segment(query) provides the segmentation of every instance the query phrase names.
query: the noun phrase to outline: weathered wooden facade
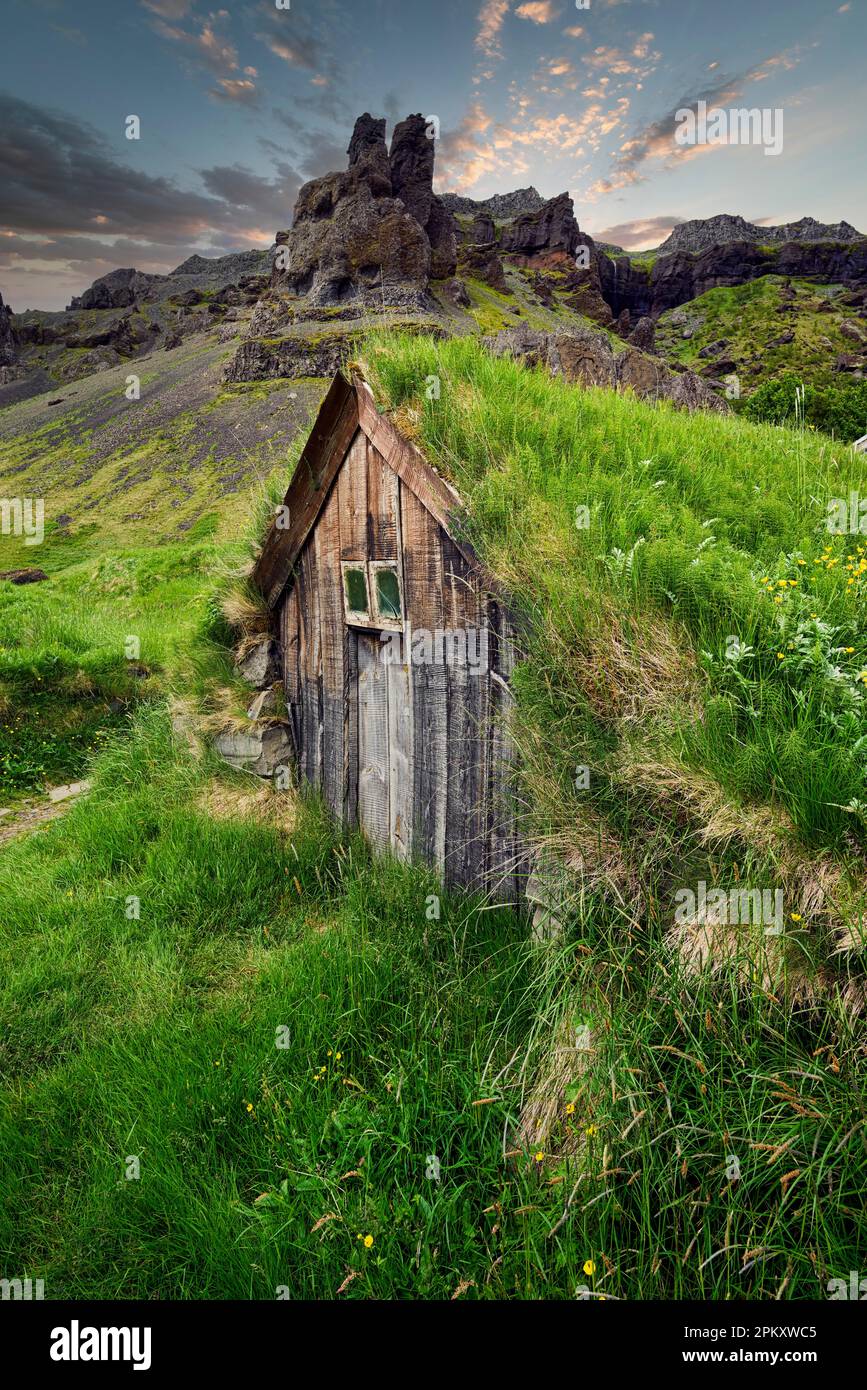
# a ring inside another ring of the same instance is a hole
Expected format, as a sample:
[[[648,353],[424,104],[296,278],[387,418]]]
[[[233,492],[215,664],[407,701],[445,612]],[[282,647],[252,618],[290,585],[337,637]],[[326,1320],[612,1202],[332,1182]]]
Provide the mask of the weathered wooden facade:
[[[494,586],[466,546],[455,540],[453,520],[461,505],[457,494],[386,417],[379,415],[368,384],[338,376],[331,386],[254,571],[254,581],[274,613],[274,629],[282,648],[286,697],[299,775],[319,789],[342,824],[360,827],[374,845],[435,866],[446,884],[487,892],[497,902],[518,903],[522,896],[522,875],[511,784],[514,753],[505,729],[516,634]]]

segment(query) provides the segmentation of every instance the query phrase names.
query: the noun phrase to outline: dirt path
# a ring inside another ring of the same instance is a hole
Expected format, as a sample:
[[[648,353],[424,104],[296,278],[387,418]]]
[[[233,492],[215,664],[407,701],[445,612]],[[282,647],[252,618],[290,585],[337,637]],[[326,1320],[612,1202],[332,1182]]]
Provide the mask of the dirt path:
[[[0,848],[22,835],[42,827],[65,813],[77,797],[89,789],[91,783],[84,781],[49,789],[47,796],[25,805],[6,810],[0,809]]]

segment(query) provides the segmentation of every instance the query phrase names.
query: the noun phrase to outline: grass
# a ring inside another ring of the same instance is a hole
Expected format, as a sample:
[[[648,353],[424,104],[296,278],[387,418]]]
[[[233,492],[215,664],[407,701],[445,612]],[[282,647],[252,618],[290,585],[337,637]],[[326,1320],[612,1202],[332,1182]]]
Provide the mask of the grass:
[[[650,915],[669,915],[672,886],[702,880],[724,886],[748,880],[784,891],[788,926],[770,981],[788,971],[817,987],[848,988],[850,971],[860,978],[858,957],[836,955],[834,942],[860,943],[864,909],[866,640],[864,613],[866,560],[857,538],[827,536],[826,500],[857,488],[860,464],[851,450],[774,428],[655,407],[606,392],[578,390],[504,359],[491,359],[470,339],[438,344],[378,338],[369,345],[366,362],[381,397],[452,478],[466,503],[466,532],[523,616],[528,656],[518,675],[525,797],[534,833],[574,861],[594,862],[599,835],[613,842],[618,869],[612,881],[621,894],[643,881]],[[429,403],[418,388],[431,373],[441,378],[441,400]],[[575,768],[591,768],[591,788],[575,792]]]
[[[165,676],[201,622],[207,581],[215,557],[212,543],[128,551],[82,559],[56,571],[52,582],[18,587],[0,582],[0,797],[7,806],[17,793],[36,791],[83,775],[91,754],[110,730],[123,726],[137,704],[165,690]],[[56,548],[77,550],[81,548],[63,542]]]
[[[0,1224],[2,1274],[44,1279],[49,1298],[334,1299],[815,1298],[858,1265],[864,1242],[865,1112],[863,1029],[851,993],[861,978],[857,943],[840,944],[859,904],[864,820],[844,799],[864,800],[862,670],[867,659],[857,544],[824,534],[825,498],[856,486],[853,456],[815,439],[572,387],[483,353],[473,340],[371,337],[363,357],[378,394],[462,490],[470,536],[514,599],[527,649],[515,683],[523,816],[534,843],[569,866],[575,890],[562,906],[564,934],[547,949],[533,942],[521,917],[442,890],[423,867],[373,860],[360,839],[338,833],[317,801],[233,775],[173,729],[170,701],[204,705],[231,674],[218,602],[245,553],[239,538],[108,549],[98,535],[45,585],[4,591],[0,619],[10,706],[21,710],[46,685],[59,713],[75,707],[81,671],[104,701],[129,674],[120,642],[134,632],[151,677],[88,758],[94,788],[62,817],[0,853],[0,1180],[7,1198]],[[787,925],[781,940],[746,930],[703,971],[671,937],[673,894],[704,877],[712,885],[782,884]],[[270,494],[246,503],[260,536]],[[431,373],[443,383],[439,403],[424,398]],[[590,767],[588,790],[575,789],[576,766]]]
[[[700,372],[707,360],[732,359],[739,374],[742,393],[747,394],[763,382],[794,370],[801,380],[816,385],[840,384],[840,375],[832,370],[837,356],[859,352],[858,345],[839,331],[842,323],[856,317],[853,308],[834,303],[841,286],[818,286],[808,281],[768,275],[733,288],[715,287],[680,309],[698,324],[690,338],[684,340],[679,323],[671,323],[678,310],[670,310],[660,316],[657,327],[657,348],[668,357]],[[701,349],[723,340],[726,344],[709,359],[700,358]],[[834,305],[834,313],[820,312],[820,305],[829,302]],[[775,340],[791,332],[794,336],[790,343],[780,343]],[[782,298],[781,289],[789,287],[795,298]],[[791,306],[791,312],[778,312],[781,306]]]
[[[163,711],[142,710],[130,735],[99,755],[95,791],[60,823],[7,851],[2,862],[3,1097],[0,1148],[6,1204],[0,1232],[3,1267],[45,1279],[49,1297],[274,1298],[281,1287],[294,1298],[390,1298],[572,1299],[580,1289],[619,1298],[744,1297],[818,1297],[826,1280],[856,1267],[864,1175],[863,1114],[851,1079],[858,1044],[831,1019],[809,1036],[758,991],[752,1001],[677,989],[664,956],[606,935],[591,904],[561,960],[540,967],[516,918],[445,897],[431,919],[436,884],[421,870],[372,863],[362,843],[338,840],[316,804],[300,805],[290,830],[232,813],[240,788],[179,749]],[[604,1019],[592,1076],[577,1073],[556,1125],[566,1156],[521,1152],[514,1142],[526,1081],[564,1002],[555,984],[565,973],[596,980],[590,1012]]]

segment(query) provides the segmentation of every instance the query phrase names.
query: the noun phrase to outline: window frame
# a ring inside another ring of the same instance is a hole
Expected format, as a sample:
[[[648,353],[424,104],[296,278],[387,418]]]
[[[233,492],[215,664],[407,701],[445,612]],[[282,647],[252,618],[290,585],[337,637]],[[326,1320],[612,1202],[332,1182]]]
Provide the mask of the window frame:
[[[378,625],[387,630],[402,631],[404,624],[404,599],[401,566],[398,560],[371,560],[368,564],[370,582],[368,588],[369,603],[372,595],[372,606]],[[379,605],[379,595],[377,576],[380,571],[387,571],[393,573],[397,579],[400,613],[398,617],[382,614]]]
[[[341,561],[341,578],[342,596],[345,620],[350,626],[369,626],[371,618],[371,596],[368,570],[366,561]],[[356,610],[350,607],[347,580],[347,571],[359,571],[364,575],[367,597],[367,611]]]
[[[398,559],[388,560],[341,560],[341,578],[344,618],[347,626],[377,631],[403,632],[405,611],[402,566]],[[380,571],[392,572],[397,580],[400,608],[400,618],[383,614],[380,610],[377,576]],[[365,576],[368,605],[366,613],[350,608],[346,579],[347,571],[362,571]]]

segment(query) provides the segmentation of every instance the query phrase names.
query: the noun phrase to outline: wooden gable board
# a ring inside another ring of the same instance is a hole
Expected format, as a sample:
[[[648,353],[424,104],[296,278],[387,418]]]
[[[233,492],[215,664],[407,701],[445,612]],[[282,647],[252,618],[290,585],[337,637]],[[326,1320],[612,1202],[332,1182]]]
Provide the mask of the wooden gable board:
[[[252,580],[272,609],[276,606],[291,575],[295,563],[328,495],[331,486],[358,427],[358,411],[354,387],[339,373],[327,393],[284,498],[284,507],[288,509],[288,525],[280,526],[276,517],[270,528],[252,574]]]
[[[457,491],[435,471],[421,452],[399,432],[387,416],[379,415],[370,385],[357,375],[351,383],[339,372],[330,387],[283,501],[290,518],[283,528],[273,521],[251,577],[272,610],[276,606],[292,576],[293,569],[323,507],[357,430],[361,429],[371,445],[448,534],[467,562],[477,570],[493,594],[500,587],[484,572],[470,545],[454,536],[452,519],[463,505]]]

